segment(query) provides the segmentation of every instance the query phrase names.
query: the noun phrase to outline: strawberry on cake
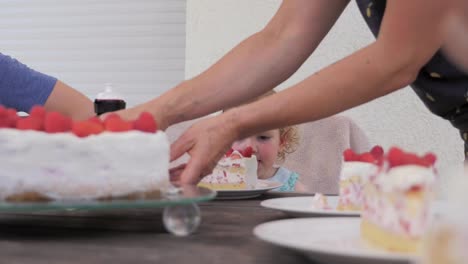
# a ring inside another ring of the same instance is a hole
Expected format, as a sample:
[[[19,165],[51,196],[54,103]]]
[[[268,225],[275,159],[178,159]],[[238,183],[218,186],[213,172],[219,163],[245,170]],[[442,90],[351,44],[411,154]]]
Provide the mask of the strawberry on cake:
[[[211,174],[203,178],[198,185],[204,187],[217,190],[221,190],[250,189],[254,189],[257,181],[257,157],[251,153],[253,153],[252,147],[248,147],[243,150],[231,150],[219,161]]]
[[[148,113],[142,113],[136,121],[124,121],[117,115],[111,114],[103,121],[97,118],[81,121],[75,121],[56,112],[47,112],[41,107],[34,107],[28,117],[20,118],[14,109],[6,109],[0,105],[0,199],[21,201],[28,200],[55,200],[90,199],[116,197],[134,193],[156,190],[164,183],[168,181],[169,153],[169,143],[165,133],[158,131],[153,117]]]
[[[392,251],[411,253],[419,251],[421,239],[430,219],[429,209],[433,196],[433,188],[435,181],[435,173],[434,164],[437,158],[431,153],[421,156],[395,148],[390,149],[381,166],[378,175],[367,182],[364,191],[363,208],[361,218],[361,236],[369,246]]]
[[[348,211],[357,211],[361,210],[362,202],[362,194],[364,185],[369,179],[369,178],[377,173],[377,164],[381,161],[383,154],[383,149],[379,146],[375,146],[370,150],[372,151],[359,154],[350,149],[344,150],[343,155],[344,161],[340,176],[339,185],[339,198],[337,210]]]

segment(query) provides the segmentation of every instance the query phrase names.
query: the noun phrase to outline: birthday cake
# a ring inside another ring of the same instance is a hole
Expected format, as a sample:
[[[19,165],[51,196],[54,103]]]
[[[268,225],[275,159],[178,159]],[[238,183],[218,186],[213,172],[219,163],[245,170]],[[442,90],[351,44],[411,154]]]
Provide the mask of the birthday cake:
[[[0,106],[0,200],[16,201],[95,199],[125,196],[134,193],[156,190],[168,181],[169,157],[169,143],[165,133],[157,130],[157,126],[152,116],[148,113],[142,113],[136,121],[125,121],[113,113],[103,121],[97,118],[81,121],[74,121],[67,117],[55,112],[47,112],[41,107],[34,107],[28,117],[19,118],[14,109],[6,109]]]

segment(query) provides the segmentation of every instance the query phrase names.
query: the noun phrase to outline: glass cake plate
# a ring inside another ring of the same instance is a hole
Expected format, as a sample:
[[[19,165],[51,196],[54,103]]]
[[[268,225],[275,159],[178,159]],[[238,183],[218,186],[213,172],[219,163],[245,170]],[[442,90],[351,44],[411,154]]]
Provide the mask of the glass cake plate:
[[[158,208],[177,205],[187,205],[207,201],[213,199],[216,195],[216,191],[196,186],[188,185],[186,186],[172,187],[167,191],[154,191],[143,193],[137,193],[122,197],[101,199],[71,200],[32,201],[0,201],[0,212],[31,212],[36,211],[85,210],[89,211],[94,210],[132,209]]]
[[[25,214],[65,212],[95,212],[100,213],[114,210],[153,209],[159,209],[162,213],[163,223],[166,230],[177,236],[185,236],[194,232],[199,226],[201,219],[200,210],[197,203],[211,200],[216,197],[216,191],[205,188],[192,185],[185,185],[176,187],[172,186],[160,192],[160,190],[142,193],[136,193],[122,197],[101,199],[71,200],[11,201],[0,201],[0,213],[7,214]]]

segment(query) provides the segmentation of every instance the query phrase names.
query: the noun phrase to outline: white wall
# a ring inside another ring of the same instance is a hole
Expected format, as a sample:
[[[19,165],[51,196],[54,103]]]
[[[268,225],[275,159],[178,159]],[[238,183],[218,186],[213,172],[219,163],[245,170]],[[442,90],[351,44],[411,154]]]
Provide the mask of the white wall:
[[[104,89],[104,83],[114,83],[114,88],[124,96],[129,106],[146,101],[160,94],[184,79],[185,65],[185,44],[186,0],[39,0],[0,0],[0,52],[12,56],[35,69],[55,76],[83,92],[92,99]]]
[[[434,151],[440,159],[439,167],[442,172],[453,166],[461,166],[463,158],[463,144],[456,130],[446,121],[431,114],[419,100],[414,92],[408,87],[384,98],[380,98],[362,106],[350,110],[344,113],[354,119],[367,133],[372,143],[381,145],[386,148],[392,145],[399,145],[408,150],[419,152]],[[241,40],[262,28],[272,16],[278,7],[281,1],[277,0],[187,0],[187,26],[186,77],[191,77],[207,68]],[[310,74],[368,44],[375,40],[359,13],[355,3],[352,1],[330,33],[316,51],[295,75],[279,87],[284,88],[303,79]]]

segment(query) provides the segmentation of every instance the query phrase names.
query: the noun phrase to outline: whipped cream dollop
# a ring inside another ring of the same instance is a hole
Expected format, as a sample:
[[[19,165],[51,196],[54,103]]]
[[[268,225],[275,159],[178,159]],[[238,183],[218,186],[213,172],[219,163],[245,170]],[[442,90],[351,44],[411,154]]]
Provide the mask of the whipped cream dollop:
[[[377,173],[378,167],[374,164],[366,162],[356,161],[349,161],[343,163],[343,166],[341,170],[340,179],[344,180],[355,176],[368,177],[372,175]]]
[[[203,178],[202,182],[218,184],[222,184],[235,183],[245,182],[249,189],[255,189],[257,185],[257,175],[258,163],[255,154],[250,157],[244,157],[239,151],[235,150],[228,156],[224,156],[218,163],[214,169],[213,173]],[[231,168],[239,168],[239,170],[234,170]]]
[[[434,183],[436,179],[433,167],[427,167],[416,165],[405,165],[391,168],[384,174],[379,176],[375,182],[385,190],[392,190],[396,189],[401,190],[407,190],[415,186],[422,186],[420,187],[430,186]]]

